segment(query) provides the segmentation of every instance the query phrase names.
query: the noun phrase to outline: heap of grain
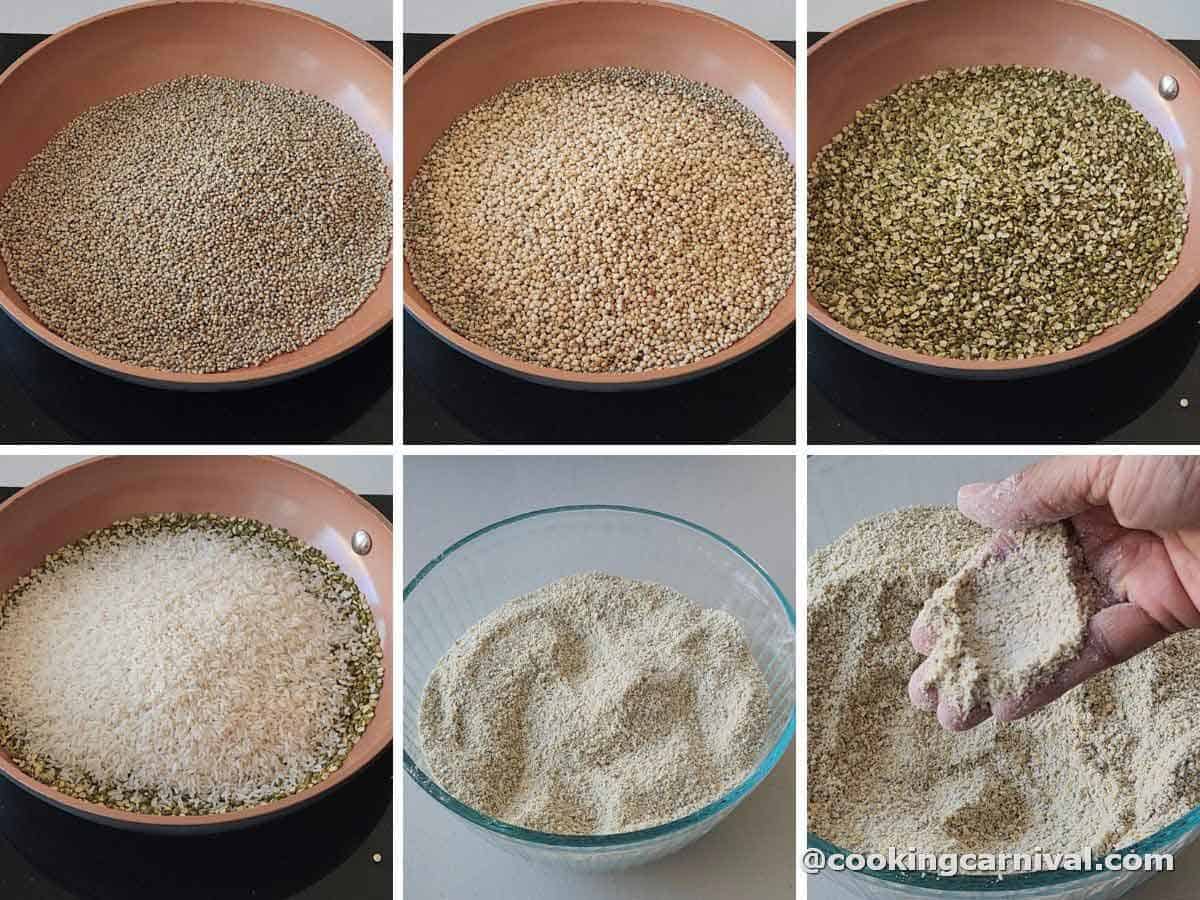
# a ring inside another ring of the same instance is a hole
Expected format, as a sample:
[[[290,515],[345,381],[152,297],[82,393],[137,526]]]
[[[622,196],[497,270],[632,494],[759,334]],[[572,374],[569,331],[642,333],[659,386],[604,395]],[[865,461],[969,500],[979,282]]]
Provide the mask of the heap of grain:
[[[466,338],[535,364],[580,372],[629,372],[690,363],[726,349],[763,321],[786,292],[794,276],[794,170],[778,138],[747,108],[715,88],[673,75],[627,68],[599,68],[517,83],[459,117],[435,143],[413,180],[405,201],[406,256],[415,282],[440,318]]]
[[[336,772],[374,715],[383,679],[382,649],[369,608],[353,580],[324,555],[282,531],[256,521],[209,515],[169,514],[120,521],[54,553],[0,599],[0,746],[25,773],[73,797],[132,812],[177,815],[220,813],[261,804],[304,790]]]
[[[1111,851],[1150,835],[1200,804],[1200,719],[1200,632],[1182,633],[1089,680],[1028,718],[1007,724],[989,719],[966,733],[948,732],[931,713],[914,708],[908,697],[908,680],[923,659],[910,644],[910,628],[931,595],[972,561],[992,535],[950,507],[916,507],[883,514],[860,523],[810,557],[808,621],[808,826],[818,836],[848,850],[867,852],[911,848],[928,853],[1007,853]]]
[[[72,120],[17,176],[0,201],[0,250],[13,286],[41,322],[67,341],[125,363],[178,372],[209,373],[247,367],[310,344],[352,314],[376,288],[389,253],[392,215],[390,174],[377,149],[353,118],[321,98],[265,83],[192,75],[107,101]]]
[[[476,624],[446,652],[430,675],[421,698],[419,725],[422,747],[430,773],[445,790],[475,809],[506,822],[558,834],[610,834],[646,828],[677,819],[716,801],[743,781],[761,757],[767,728],[768,688],[739,622],[723,610],[702,608],[667,586],[595,572],[568,576],[506,603]]]
[[[1138,111],[1091,80],[1052,70],[1005,66],[941,71],[905,85],[866,107],[818,153],[808,169],[808,283],[811,294],[838,322],[884,343],[937,356],[970,359],[1017,359],[1072,349],[1132,315],[1176,266],[1188,226],[1185,188],[1168,143]]]

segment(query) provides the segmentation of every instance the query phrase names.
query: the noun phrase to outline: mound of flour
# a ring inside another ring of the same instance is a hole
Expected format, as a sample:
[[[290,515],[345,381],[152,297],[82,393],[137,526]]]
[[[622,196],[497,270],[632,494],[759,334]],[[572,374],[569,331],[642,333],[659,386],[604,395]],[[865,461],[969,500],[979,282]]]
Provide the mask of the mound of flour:
[[[938,695],[965,713],[978,706],[988,707],[996,700],[1019,697],[1042,684],[1082,650],[1090,616],[1098,608],[1101,591],[1087,568],[1072,529],[1062,522],[1026,531],[1006,532],[989,541],[975,553],[971,560],[928,599],[917,621],[931,631],[936,641],[924,671],[926,685],[937,686]]]
[[[738,622],[724,611],[702,608],[663,585],[592,572],[569,576],[507,603],[472,627],[433,668],[422,697],[418,725],[428,769],[438,784],[461,801],[497,819],[536,830],[565,834],[608,834],[650,827],[686,815],[721,797],[747,776],[761,758],[767,723],[767,686]]]
[[[930,595],[973,560],[992,535],[948,507],[919,507],[890,512],[857,524],[831,545],[810,555],[808,622],[808,825],[812,833],[855,852],[914,847],[926,852],[1079,851],[1089,846],[1098,852],[1124,847],[1159,830],[1200,803],[1200,632],[1185,632],[1088,681],[1028,718],[1001,725],[990,719],[966,733],[950,733],[908,701],[907,681],[922,659],[909,642],[910,627]]]

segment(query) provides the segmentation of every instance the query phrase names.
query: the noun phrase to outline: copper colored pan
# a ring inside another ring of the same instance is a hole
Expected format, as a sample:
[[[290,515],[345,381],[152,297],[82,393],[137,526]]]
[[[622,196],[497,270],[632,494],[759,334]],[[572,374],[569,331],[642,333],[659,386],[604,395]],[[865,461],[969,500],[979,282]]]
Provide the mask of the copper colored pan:
[[[597,66],[625,66],[673,72],[723,89],[754,111],[782,142],[795,161],[795,64],[787,55],[753,33],[715,16],[652,0],[555,0],[496,17],[457,35],[420,60],[404,78],[405,124],[403,178],[407,187],[432,145],[455,118],[515,81]],[[616,390],[657,386],[686,380],[720,368],[767,344],[796,320],[794,283],[762,324],[723,352],[688,365],[633,373],[576,373],[534,364],[504,354],[455,333],[435,313],[404,266],[404,307],[418,322],[443,341],[483,363],[531,381],[579,389]]]
[[[1077,0],[909,0],[853,22],[814,45],[809,52],[808,162],[861,108],[905,83],[940,68],[1001,64],[1051,67],[1093,79],[1132,104],[1161,132],[1172,147],[1185,184],[1190,207],[1194,204],[1197,186],[1197,153],[1200,146],[1200,73],[1186,57],[1150,31],[1126,19]],[[1165,318],[1200,284],[1200,224],[1193,215],[1177,267],[1132,316],[1072,350],[1020,360],[960,360],[932,356],[883,344],[841,325],[809,296],[809,319],[837,337],[873,355],[904,366],[952,376],[1002,378],[1054,371],[1116,348]],[[1178,97],[1170,101],[1159,92],[1160,78],[1171,75],[1179,85]]]
[[[387,57],[349,33],[309,15],[251,0],[157,0],[108,12],[70,27],[34,47],[0,76],[0,193],[54,134],[87,109],[110,98],[189,73],[268,81],[323,97],[351,115],[375,143],[390,168],[392,159],[392,66]],[[246,387],[290,378],[339,358],[384,328],[392,319],[390,260],[374,292],[355,313],[309,346],[278,356],[258,366],[211,374],[176,373],[123,363],[63,340],[39,322],[13,288],[0,262],[0,306],[27,332],[54,349],[90,367],[138,383],[179,389],[208,390]]]
[[[392,740],[392,544],[390,523],[356,494],[299,465],[268,457],[104,457],[70,467],[24,489],[0,506],[0,595],[50,553],[92,531],[133,515],[158,512],[209,512],[254,518],[282,528],[325,553],[356,581],[372,608],[384,651],[385,677],[375,716],[338,771],[318,785],[281,800],[225,814],[180,817],[140,814],[114,809],[70,797],[24,774],[0,751],[0,772],[24,789],[73,814],[116,827],[161,833],[198,834],[250,825],[302,807],[349,779],[380,753]],[[372,547],[365,556],[352,550],[351,537],[361,529],[372,537]]]

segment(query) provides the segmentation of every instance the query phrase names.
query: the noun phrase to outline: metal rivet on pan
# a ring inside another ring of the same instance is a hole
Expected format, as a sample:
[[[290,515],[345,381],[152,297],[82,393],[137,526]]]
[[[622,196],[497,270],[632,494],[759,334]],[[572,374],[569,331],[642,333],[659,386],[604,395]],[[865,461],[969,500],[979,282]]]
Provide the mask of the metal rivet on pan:
[[[364,530],[357,530],[352,537],[351,546],[355,553],[365,556],[371,551],[373,544],[372,538],[368,532]]]
[[[1173,100],[1179,95],[1179,83],[1175,77],[1169,74],[1165,74],[1159,79],[1158,88],[1160,95],[1168,101]]]

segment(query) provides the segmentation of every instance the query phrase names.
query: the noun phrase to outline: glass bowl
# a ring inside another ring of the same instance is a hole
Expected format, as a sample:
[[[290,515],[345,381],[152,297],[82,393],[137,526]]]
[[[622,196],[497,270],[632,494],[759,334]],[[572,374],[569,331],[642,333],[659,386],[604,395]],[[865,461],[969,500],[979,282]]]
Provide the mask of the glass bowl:
[[[1045,871],[1008,875],[1000,879],[989,876],[941,876],[934,873],[889,870],[877,872],[824,872],[818,876],[810,876],[811,883],[826,879],[844,891],[867,900],[892,900],[896,898],[932,898],[953,899],[1013,897],[1029,900],[1036,898],[1053,898],[1057,900],[1112,900],[1125,894],[1157,873],[1153,871],[1109,871],[1101,872]],[[1116,851],[1120,855],[1179,854],[1200,836],[1200,807],[1142,840]],[[826,856],[848,852],[810,832],[807,837],[808,847],[822,851]]]
[[[795,611],[764,569],[735,545],[705,528],[664,513],[624,506],[588,505],[541,509],[494,523],[459,540],[424,567],[404,589],[403,737],[405,771],[431,796],[497,846],[530,860],[588,870],[616,869],[646,863],[672,853],[706,834],[761,782],[784,752],[795,733]],[[618,834],[570,836],[535,831],[504,823],[465,805],[441,789],[427,772],[419,741],[418,716],[421,694],[436,661],[474,624],[505,602],[565,576],[590,569],[669,585],[702,606],[723,609],[741,621],[751,649],[766,678],[769,694],[768,731],[758,764],[742,783],[715,802],[683,818],[652,828]]]

